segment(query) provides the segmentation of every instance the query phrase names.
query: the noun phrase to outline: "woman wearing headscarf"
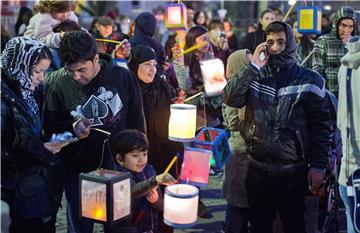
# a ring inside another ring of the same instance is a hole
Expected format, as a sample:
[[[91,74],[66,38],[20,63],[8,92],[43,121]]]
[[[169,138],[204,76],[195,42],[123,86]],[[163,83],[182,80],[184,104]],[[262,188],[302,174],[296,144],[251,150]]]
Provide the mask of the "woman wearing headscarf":
[[[175,89],[158,75],[156,65],[157,65],[155,53],[153,49],[144,45],[137,45],[131,49],[131,58],[128,64],[129,68],[136,77],[137,77],[142,94],[144,112],[146,121],[147,135],[149,142],[149,162],[155,169],[158,174],[162,173],[170,162],[175,154],[183,151],[182,143],[173,142],[168,139],[168,125],[170,114],[170,105],[174,103],[177,98]],[[169,172],[176,177],[175,166]]]
[[[225,219],[225,232],[230,233],[244,233],[248,232],[247,228],[249,216],[247,197],[245,185],[248,167],[248,159],[244,140],[240,134],[240,126],[244,120],[245,111],[245,107],[239,109],[227,106],[224,103],[222,111],[227,131],[230,130],[229,144],[231,149],[231,155],[230,159],[225,166],[225,175],[223,185],[223,190],[224,196],[227,202],[226,216]],[[241,72],[251,60],[251,54],[249,50],[243,49],[235,52],[230,55],[227,62],[226,76],[230,79]]]
[[[55,232],[55,228],[53,218],[56,214],[54,206],[54,198],[47,182],[47,170],[56,165],[57,159],[55,155],[66,144],[58,142],[50,142],[44,143],[41,139],[42,124],[41,119],[41,90],[38,85],[44,80],[44,72],[48,69],[52,58],[49,49],[41,42],[25,37],[15,37],[8,42],[1,56],[1,136],[1,143],[2,147],[1,154],[1,198],[9,204],[12,222],[10,226],[10,232],[38,232],[43,233]]]

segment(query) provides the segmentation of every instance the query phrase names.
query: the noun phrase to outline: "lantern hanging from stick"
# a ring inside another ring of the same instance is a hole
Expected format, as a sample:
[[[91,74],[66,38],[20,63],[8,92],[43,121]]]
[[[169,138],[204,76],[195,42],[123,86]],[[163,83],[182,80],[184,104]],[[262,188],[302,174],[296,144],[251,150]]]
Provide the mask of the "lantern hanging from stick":
[[[298,19],[297,17],[298,23],[298,32],[302,34],[321,34],[321,26],[322,14],[320,8],[319,8],[315,6],[303,6],[298,8],[298,13],[297,11]]]
[[[171,29],[177,30],[182,29],[186,29],[187,27],[187,13],[186,6],[182,3],[171,3],[166,6],[165,13],[165,24],[166,28]]]
[[[186,228],[195,225],[197,218],[198,206],[199,194],[199,190],[194,186],[186,184],[174,184],[176,185],[167,186],[165,189],[164,204],[164,222],[168,225],[177,228]]]
[[[105,223],[110,225],[126,216],[130,214],[131,192],[130,173],[120,172],[110,170],[101,169],[88,173],[81,173],[79,177],[80,181],[80,215],[81,217],[90,219],[96,222]]]
[[[169,139],[173,141],[184,142],[190,142],[195,137],[196,125],[196,106],[188,104],[171,104],[170,107],[170,113],[171,111],[169,122]]]

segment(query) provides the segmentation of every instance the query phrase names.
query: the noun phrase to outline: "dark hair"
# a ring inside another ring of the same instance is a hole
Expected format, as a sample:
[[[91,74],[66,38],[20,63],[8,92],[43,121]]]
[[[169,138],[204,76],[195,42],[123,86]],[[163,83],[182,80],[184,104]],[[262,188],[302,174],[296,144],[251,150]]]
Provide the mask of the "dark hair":
[[[60,44],[59,52],[64,65],[74,64],[80,62],[88,61],[92,61],[97,53],[95,40],[89,33],[82,31],[76,31],[72,32],[66,33]]]
[[[231,20],[232,19],[225,18],[223,21],[223,25],[225,22],[229,23],[230,29],[234,28],[233,27],[233,24]]]
[[[281,8],[277,8],[273,9],[273,12],[276,12],[282,15],[284,13],[279,9]]]
[[[112,27],[113,23],[113,20],[108,16],[100,16],[102,17],[98,17],[96,20],[96,24],[104,26],[108,26],[111,25]]]
[[[196,38],[204,34],[204,33],[208,33],[208,29],[205,27],[200,25],[196,25],[188,30],[188,31],[185,38],[185,45],[184,49],[185,51],[188,47],[189,48],[195,44],[195,42]],[[195,57],[194,53],[188,53],[184,55],[184,58],[185,64],[191,66],[195,58]]]
[[[286,34],[287,34],[287,30],[283,23],[282,22],[278,22],[276,21],[271,23],[265,28],[264,33],[264,35],[270,35],[268,34],[273,33],[284,32]]]
[[[65,20],[67,21],[62,22],[53,29],[54,32],[69,32],[81,30],[81,28],[77,22],[69,20]]]
[[[195,25],[200,25],[205,27],[207,26],[206,24],[208,19],[207,15],[205,11],[196,11],[193,18],[193,23],[194,21]],[[203,13],[205,18],[205,20],[204,24],[199,24],[197,23],[197,19],[201,13]]]
[[[224,30],[224,26],[220,19],[212,19],[209,24],[208,27],[208,29],[209,31],[215,28],[220,27],[221,30]]]
[[[33,67],[37,65],[42,59],[47,59],[51,61],[52,61],[53,57],[51,53],[49,48],[45,46],[41,49],[41,50],[34,63],[30,68],[30,73],[34,72],[33,71]]]
[[[266,13],[273,13],[271,14],[275,15],[273,10],[269,9],[265,9],[267,10],[262,11],[260,15],[260,19],[262,19]],[[256,28],[261,29],[262,29],[262,24],[261,24],[259,19],[258,27]]]
[[[34,7],[33,9],[34,13],[39,13],[37,12],[43,13],[47,13],[56,12],[60,13],[70,11],[74,3],[71,2],[73,1],[68,1],[50,0],[40,0],[39,4]]]
[[[149,142],[145,134],[137,130],[133,129],[128,129],[118,132],[111,140],[111,147],[113,154],[114,158],[118,154],[120,155],[120,159],[122,160],[126,154],[136,150],[140,151],[144,151],[148,150],[149,144]]]
[[[15,33],[17,34],[19,33],[19,29],[22,24],[28,25],[31,17],[32,17],[32,10],[26,7],[21,7],[19,12],[17,20],[15,26]]]
[[[311,39],[310,36],[307,35],[303,35],[300,40],[301,51],[305,53],[306,54],[310,53],[312,50],[314,46],[314,44]],[[293,29],[295,22],[298,22],[297,19],[292,19],[291,24],[290,24]]]

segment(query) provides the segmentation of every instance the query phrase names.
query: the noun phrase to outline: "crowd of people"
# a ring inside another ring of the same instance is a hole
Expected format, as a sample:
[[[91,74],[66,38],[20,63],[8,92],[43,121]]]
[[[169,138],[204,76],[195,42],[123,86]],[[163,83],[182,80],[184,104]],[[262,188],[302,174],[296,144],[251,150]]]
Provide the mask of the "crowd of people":
[[[339,191],[346,208],[348,233],[355,232],[348,191],[349,177],[360,166],[360,97],[356,90],[360,85],[360,40],[355,9],[345,5],[337,10],[330,30],[322,35],[304,35],[298,32],[299,23],[296,14],[284,20],[281,11],[268,9],[262,12],[256,29],[251,31],[239,42],[230,19],[209,18],[205,10],[187,8],[187,29],[164,31],[161,39],[155,37],[158,19],[150,12],[141,12],[129,26],[130,32],[122,33],[112,14],[96,17],[90,28],[83,28],[74,12],[78,1],[40,0],[33,10],[21,10],[15,36],[6,40],[2,33],[1,62],[1,203],[9,207],[9,219],[2,223],[2,232],[21,233],[35,232],[46,233],[55,232],[56,217],[65,194],[68,232],[93,233],[94,222],[80,217],[79,174],[101,168],[131,173],[132,201],[130,217],[104,228],[104,232],[156,233],[174,232],[172,228],[164,224],[162,218],[164,185],[176,184],[181,161],[167,173],[163,173],[174,155],[184,150],[184,144],[168,140],[168,124],[171,104],[184,103],[185,98],[205,91],[202,62],[218,58],[224,65],[224,73],[228,83],[221,93],[195,98],[187,102],[197,106],[197,125],[226,129],[231,150],[231,156],[224,169],[223,191],[227,206],[223,232],[231,233],[255,233],[272,232],[275,218],[279,216],[285,233],[305,233],[305,197],[321,188],[329,167],[329,158],[336,157],[339,161]],[[72,141],[50,140],[53,134],[59,134],[69,131],[79,140]],[[200,201],[198,216],[211,217],[205,205]],[[194,46],[198,48],[184,55],[183,51]],[[214,170],[214,174],[221,174],[223,170]]]

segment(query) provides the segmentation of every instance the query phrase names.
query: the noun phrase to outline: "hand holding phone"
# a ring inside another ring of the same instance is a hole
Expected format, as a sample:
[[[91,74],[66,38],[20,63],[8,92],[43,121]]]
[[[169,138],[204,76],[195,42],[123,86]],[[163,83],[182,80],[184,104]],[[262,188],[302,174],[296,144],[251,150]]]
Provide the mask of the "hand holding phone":
[[[252,63],[256,65],[257,67],[262,68],[267,62],[269,58],[269,55],[267,47],[266,42],[262,42],[264,43],[259,44],[256,49],[253,55],[253,58]]]

